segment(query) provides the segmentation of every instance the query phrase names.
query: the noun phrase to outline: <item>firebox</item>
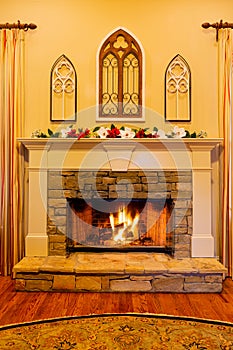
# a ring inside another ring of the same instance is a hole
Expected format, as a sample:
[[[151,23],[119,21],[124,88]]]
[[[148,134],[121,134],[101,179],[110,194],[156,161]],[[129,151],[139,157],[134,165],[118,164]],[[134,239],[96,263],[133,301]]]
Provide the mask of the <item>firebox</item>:
[[[47,231],[49,238],[49,255],[65,255],[70,252],[78,250],[87,251],[148,251],[171,252],[173,256],[177,258],[190,257],[192,229],[192,172],[188,170],[178,171],[146,170],[117,171],[101,170],[96,171],[84,170],[67,170],[61,171],[49,171],[48,182],[48,216]]]
[[[174,205],[173,199],[126,199],[92,199],[86,200],[79,198],[71,198],[67,200],[67,226],[68,250],[112,250],[123,251],[148,250],[172,252],[173,248],[173,219],[172,212]]]

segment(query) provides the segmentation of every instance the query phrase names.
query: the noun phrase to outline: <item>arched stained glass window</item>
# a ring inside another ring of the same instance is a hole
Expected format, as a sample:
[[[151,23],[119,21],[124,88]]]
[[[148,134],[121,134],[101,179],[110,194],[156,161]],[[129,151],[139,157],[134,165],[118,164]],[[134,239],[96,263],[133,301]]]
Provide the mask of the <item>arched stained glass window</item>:
[[[119,29],[109,36],[104,42],[100,49],[99,56],[99,107],[98,120],[135,120],[142,119],[142,52],[139,44],[132,36],[123,29]]]
[[[191,74],[189,66],[183,57],[178,54],[171,61],[168,66],[166,70],[165,77],[165,119],[168,121],[191,121]]]
[[[73,65],[69,59],[65,55],[61,55],[55,62],[51,70],[50,83],[50,120],[52,121],[67,122],[76,121],[77,117],[77,77],[75,69]]]

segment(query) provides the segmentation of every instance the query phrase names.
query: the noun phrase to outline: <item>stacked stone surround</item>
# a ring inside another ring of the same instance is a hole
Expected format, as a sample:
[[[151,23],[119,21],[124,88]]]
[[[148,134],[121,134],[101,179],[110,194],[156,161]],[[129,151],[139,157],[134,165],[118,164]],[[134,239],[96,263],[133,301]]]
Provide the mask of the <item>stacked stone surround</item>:
[[[57,256],[41,257],[26,257],[13,267],[13,277],[15,280],[15,290],[20,291],[72,292],[150,292],[155,293],[159,292],[180,293],[218,293],[222,291],[223,274],[227,272],[223,265],[213,258],[193,258],[175,259],[165,254],[155,253],[90,253],[79,252],[68,255],[68,257]]]
[[[101,171],[96,172],[92,171],[53,171],[48,171],[48,218],[47,231],[49,239],[49,255],[56,256],[65,256],[67,252],[67,199],[74,198],[97,198],[98,196],[108,199],[121,198],[164,199],[169,198],[174,201],[174,208],[172,213],[173,227],[173,250],[175,258],[189,258],[191,254],[192,214],[192,175],[191,171],[154,171],[133,171],[123,172]]]

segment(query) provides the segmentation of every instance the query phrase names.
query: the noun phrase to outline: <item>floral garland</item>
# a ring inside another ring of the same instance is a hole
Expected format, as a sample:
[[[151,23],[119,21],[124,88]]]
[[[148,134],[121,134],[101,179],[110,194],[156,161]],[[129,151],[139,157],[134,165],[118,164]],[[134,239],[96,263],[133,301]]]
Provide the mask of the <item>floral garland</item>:
[[[79,129],[81,128],[75,129],[72,125],[62,129],[58,132],[54,132],[49,128],[47,134],[43,132],[39,129],[32,133],[32,138],[74,138],[78,139],[85,138],[103,138],[101,139],[110,138],[121,138],[125,139],[140,138],[158,138],[162,139],[171,138],[202,138],[207,137],[207,133],[202,130],[198,133],[195,132],[191,133],[183,128],[176,126],[169,132],[165,133],[165,131],[161,129],[154,127],[152,132],[149,131],[149,128],[139,128],[139,129],[122,126],[119,128],[112,124],[110,127],[98,126],[92,129]]]

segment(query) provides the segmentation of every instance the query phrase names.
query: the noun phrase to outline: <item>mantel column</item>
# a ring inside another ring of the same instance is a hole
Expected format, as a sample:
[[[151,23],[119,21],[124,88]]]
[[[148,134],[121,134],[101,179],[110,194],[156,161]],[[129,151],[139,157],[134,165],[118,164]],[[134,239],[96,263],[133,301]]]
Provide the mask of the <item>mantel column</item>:
[[[211,190],[212,173],[211,160],[211,151],[213,147],[205,145],[196,147],[195,145],[190,146],[192,153],[193,182],[193,223],[192,246],[192,257],[214,257],[215,253],[215,247],[214,238],[212,234],[211,205],[212,201]]]
[[[29,205],[28,210],[28,233],[26,237],[25,244],[25,248],[26,256],[48,256],[48,247],[47,224],[47,152],[48,146],[46,145],[40,147],[29,147],[29,161],[28,174],[29,178],[28,197],[28,201]]]

